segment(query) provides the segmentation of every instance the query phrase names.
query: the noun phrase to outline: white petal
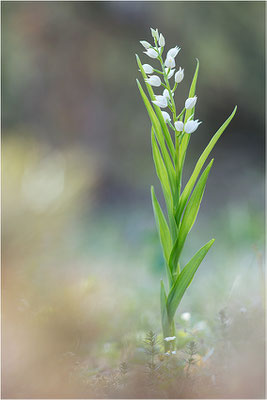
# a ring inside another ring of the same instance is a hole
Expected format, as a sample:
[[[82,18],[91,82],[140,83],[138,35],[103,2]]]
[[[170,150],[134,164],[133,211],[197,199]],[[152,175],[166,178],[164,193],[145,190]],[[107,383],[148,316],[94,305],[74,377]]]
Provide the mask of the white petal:
[[[166,89],[164,89],[163,94],[163,96],[169,99],[170,99],[170,95],[168,90]]]
[[[163,47],[165,46],[165,39],[163,35],[161,34],[163,33],[160,33],[159,40],[159,45]]]
[[[178,53],[180,50],[181,49],[177,46],[175,47],[170,49],[167,54],[167,57],[170,56],[174,58],[175,58]]]
[[[141,45],[146,49],[150,49],[148,48],[152,47],[150,43],[146,41],[140,41]]]
[[[153,72],[153,67],[148,64],[146,64],[142,65],[143,68],[145,73],[148,74],[154,73]]]
[[[175,81],[176,83],[180,83],[183,80],[184,76],[184,69],[181,69],[181,66],[177,72],[176,71],[175,77]]]
[[[175,69],[171,69],[167,77],[168,77],[169,80],[173,75],[175,71]],[[165,72],[167,73],[169,69],[167,68],[165,68]]]
[[[198,120],[190,120],[186,122],[184,129],[186,133],[190,134],[194,132],[202,122],[201,122]]]
[[[159,77],[157,75],[153,75],[151,76],[145,80],[146,82],[152,86],[159,87],[161,85],[161,81]]]
[[[174,125],[175,125],[175,129],[179,132],[182,132],[184,128],[184,125],[182,121],[176,121]]]
[[[185,101],[185,108],[188,109],[192,109],[195,105],[197,101],[197,96],[193,96],[195,97],[189,98]]]
[[[156,29],[150,28],[151,29],[151,33],[152,37],[156,39],[158,42],[159,38],[159,34],[158,29],[154,30]]]
[[[150,48],[146,51],[143,52],[149,56],[149,57],[153,58],[157,58],[158,56],[158,55],[157,51],[153,48]]]
[[[169,56],[168,55],[165,61],[165,67],[170,68],[176,67],[175,66],[175,61],[173,57]]]
[[[162,111],[162,115],[164,120],[166,123],[171,121],[170,115],[166,112],[164,111]]]
[[[163,108],[167,107],[168,103],[166,97],[161,95],[157,95],[159,96],[155,96],[155,99],[157,100],[151,101],[155,104],[162,108]]]

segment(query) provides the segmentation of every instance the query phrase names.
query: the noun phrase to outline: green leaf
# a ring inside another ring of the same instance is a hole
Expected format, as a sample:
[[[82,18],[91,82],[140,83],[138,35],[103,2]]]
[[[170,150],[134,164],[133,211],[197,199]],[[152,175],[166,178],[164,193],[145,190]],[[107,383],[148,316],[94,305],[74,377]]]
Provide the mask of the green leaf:
[[[212,239],[196,253],[186,266],[183,269],[177,278],[171,289],[167,299],[167,306],[169,321],[173,319],[176,312],[178,306],[187,288],[191,282],[199,266],[207,253],[214,242],[214,239]]]
[[[157,117],[149,101],[138,80],[136,80],[141,95],[147,110],[149,116],[153,127],[155,131],[158,142],[162,153],[162,155],[168,175],[169,181],[170,183],[173,196],[176,190],[175,183],[175,172],[170,156],[166,147],[164,137],[162,133],[161,127]]]
[[[164,136],[170,152],[172,159],[174,160],[175,155],[175,151],[173,142],[166,123],[165,123],[160,107],[159,107],[154,104],[153,104],[155,111],[161,126]],[[141,62],[137,54],[136,57],[138,66],[140,69],[141,73],[146,85],[151,100],[155,100],[155,95],[151,86],[147,83],[146,82],[147,76],[144,70]]]
[[[172,241],[168,225],[165,218],[158,201],[155,194],[153,185],[152,187],[151,185],[151,195],[154,214],[158,231],[165,259],[166,260],[168,277],[171,282],[172,278],[168,265],[168,261],[172,247]]]
[[[156,141],[155,134],[153,128],[151,128],[151,137],[152,151],[156,172],[161,184],[167,208],[171,231],[171,235],[173,240],[175,240],[177,234],[177,230],[176,223],[173,213],[173,203],[170,185],[167,172],[160,152]]]
[[[177,216],[177,221],[179,221],[182,214],[185,206],[190,195],[201,170],[207,158],[218,140],[226,128],[229,124],[236,113],[237,107],[235,107],[232,113],[224,123],[214,135],[207,146],[198,160],[193,172],[189,180],[184,189],[180,199],[178,211]]]
[[[176,273],[177,266],[181,252],[183,248],[186,238],[192,227],[194,223],[197,216],[205,188],[207,179],[212,165],[214,160],[212,159],[211,161],[203,172],[190,198],[185,211],[180,227],[177,239],[173,247],[170,257],[169,264],[172,274]]]

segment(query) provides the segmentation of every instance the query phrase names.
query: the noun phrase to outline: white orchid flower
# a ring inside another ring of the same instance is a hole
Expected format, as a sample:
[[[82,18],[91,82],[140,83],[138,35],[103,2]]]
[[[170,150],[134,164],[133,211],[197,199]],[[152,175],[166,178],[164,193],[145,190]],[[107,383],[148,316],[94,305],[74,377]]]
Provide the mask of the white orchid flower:
[[[139,42],[141,43],[141,44],[146,50],[150,48],[151,47],[153,46],[148,42],[143,40]]]
[[[168,104],[168,101],[166,97],[162,95],[155,96],[156,100],[151,101],[153,102],[153,103],[161,108],[166,108]]]
[[[144,70],[145,73],[148,74],[152,74],[153,72],[153,67],[151,65],[147,64],[143,64],[142,66]]]
[[[161,34],[163,33],[160,33],[159,40],[159,45],[162,47],[166,46],[165,45],[165,39],[163,35]]]
[[[185,102],[185,108],[188,109],[192,109],[195,105],[197,101],[197,96],[193,96],[195,97],[188,98]]]
[[[163,111],[162,110],[162,114],[163,118],[166,123],[171,122],[171,118],[169,114],[167,112]]]
[[[156,29],[150,28],[151,29],[151,33],[152,37],[156,39],[158,42],[159,38],[159,34],[158,29],[154,30]]]
[[[175,69],[171,69],[169,72],[169,74],[167,76],[168,80],[169,79],[174,75]],[[168,72],[169,68],[165,68],[166,75]]]
[[[180,67],[178,71],[175,74],[175,81],[176,83],[180,83],[183,80],[184,76],[184,69],[183,69]]]
[[[176,47],[170,49],[167,53],[167,57],[170,56],[174,58],[175,58],[181,49],[181,47],[180,49],[177,45]]]
[[[184,128],[184,125],[182,121],[177,121],[173,124],[175,125],[175,129],[179,132],[182,132]]]
[[[168,90],[166,89],[165,88],[163,92],[163,96],[164,96],[168,99],[170,99],[170,95]]]
[[[185,132],[189,134],[193,133],[198,127],[202,122],[198,120],[189,120],[185,123],[184,130]]]
[[[165,67],[170,68],[174,68],[175,66],[175,61],[173,57],[171,56],[167,56],[166,60],[165,61]]]
[[[168,337],[164,338],[164,341],[168,342],[173,341],[176,339],[176,336],[172,336],[174,337]]]
[[[157,58],[158,56],[158,52],[153,48],[148,48],[150,49],[146,49],[148,50],[143,52],[146,54],[151,58]]]
[[[157,75],[153,75],[149,77],[150,78],[145,79],[146,83],[150,84],[152,86],[159,87],[161,85],[161,81],[159,77]]]

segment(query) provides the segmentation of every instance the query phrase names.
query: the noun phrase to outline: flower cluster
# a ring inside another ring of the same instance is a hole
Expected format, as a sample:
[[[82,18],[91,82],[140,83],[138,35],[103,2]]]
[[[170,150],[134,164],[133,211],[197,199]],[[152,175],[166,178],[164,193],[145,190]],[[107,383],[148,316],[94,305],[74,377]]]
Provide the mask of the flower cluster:
[[[151,33],[154,40],[154,46],[146,41],[139,41],[145,49],[144,53],[149,57],[153,59],[157,59],[160,62],[161,70],[156,69],[149,64],[143,64],[142,66],[145,73],[148,77],[145,80],[147,84],[156,87],[164,87],[163,93],[159,95],[155,95],[155,100],[152,101],[155,105],[161,108],[169,108],[173,116],[173,124],[169,113],[165,111],[161,111],[165,122],[174,130],[177,135],[190,134],[194,132],[201,123],[199,120],[193,120],[193,114],[183,123],[183,118],[186,111],[194,108],[197,101],[197,96],[191,97],[185,100],[184,108],[181,113],[177,116],[174,95],[175,91],[184,78],[184,70],[181,66],[175,73],[176,61],[175,59],[181,49],[177,46],[168,50],[164,62],[163,59],[163,55],[165,44],[165,37],[155,29],[151,29]],[[169,80],[174,76],[174,85],[172,89],[171,88]]]

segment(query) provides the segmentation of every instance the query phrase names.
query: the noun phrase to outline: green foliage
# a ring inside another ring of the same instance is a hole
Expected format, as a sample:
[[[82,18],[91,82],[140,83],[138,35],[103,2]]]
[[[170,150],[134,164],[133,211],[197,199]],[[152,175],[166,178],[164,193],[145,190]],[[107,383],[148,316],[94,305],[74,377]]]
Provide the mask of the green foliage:
[[[174,100],[174,93],[183,78],[176,80],[172,90],[169,79],[170,66],[166,66],[167,60],[163,62],[162,55],[165,47],[158,43],[160,37],[153,33],[155,47],[149,45],[152,52],[160,63],[161,71],[153,69],[153,73],[159,73],[159,77],[152,76],[156,79],[155,86],[163,86],[167,92],[157,99],[152,88],[151,76],[149,79],[138,56],[136,56],[138,66],[146,85],[150,101],[146,95],[138,79],[137,84],[152,125],[151,132],[151,141],[153,158],[157,175],[161,185],[165,201],[168,221],[166,219],[156,196],[153,186],[151,188],[152,203],[158,232],[164,256],[169,286],[169,291],[167,295],[163,282],[161,282],[161,292],[160,296],[162,327],[164,337],[175,336],[175,330],[174,317],[177,309],[187,288],[190,284],[197,270],[215,240],[211,240],[198,251],[181,271],[180,266],[180,258],[186,239],[196,220],[205,189],[208,176],[213,163],[213,158],[199,177],[201,170],[211,151],[235,114],[236,108],[215,134],[200,157],[191,176],[181,194],[181,187],[183,167],[187,150],[191,135],[189,132],[195,131],[199,125],[198,120],[194,121],[196,99],[195,94],[199,68],[198,59],[188,96],[190,102],[195,97],[195,101],[191,106],[185,105],[185,107],[178,115]],[[167,101],[167,105],[172,114],[173,123],[165,111],[165,118],[159,106],[163,95]],[[170,344],[165,340],[165,350],[169,350]],[[190,123],[194,125],[195,129],[191,130],[187,128]],[[173,62],[179,50],[175,47]],[[177,120],[183,128],[177,131]],[[174,130],[174,141],[171,136],[170,130]],[[164,82],[160,81],[163,77]]]

